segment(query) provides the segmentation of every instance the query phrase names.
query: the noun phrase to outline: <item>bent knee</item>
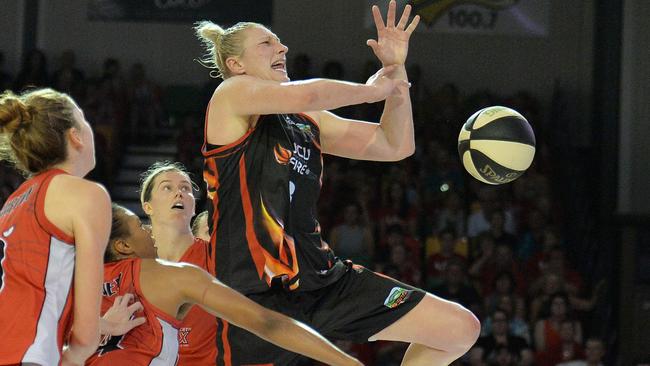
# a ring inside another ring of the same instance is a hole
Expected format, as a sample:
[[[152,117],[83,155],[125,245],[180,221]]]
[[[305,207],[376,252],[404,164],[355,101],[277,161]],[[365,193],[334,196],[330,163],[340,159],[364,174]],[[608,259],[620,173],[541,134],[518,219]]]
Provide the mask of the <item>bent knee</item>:
[[[458,338],[455,343],[460,351],[465,352],[471,348],[475,343],[480,335],[481,329],[481,324],[477,317],[469,310],[459,305],[456,316],[457,322],[458,332],[456,333]]]
[[[481,333],[481,323],[475,315],[470,311],[458,304],[454,304],[454,309],[452,317],[450,319],[453,324],[450,328],[448,334],[449,338],[449,347],[445,350],[449,352],[463,354],[469,350],[475,343]]]

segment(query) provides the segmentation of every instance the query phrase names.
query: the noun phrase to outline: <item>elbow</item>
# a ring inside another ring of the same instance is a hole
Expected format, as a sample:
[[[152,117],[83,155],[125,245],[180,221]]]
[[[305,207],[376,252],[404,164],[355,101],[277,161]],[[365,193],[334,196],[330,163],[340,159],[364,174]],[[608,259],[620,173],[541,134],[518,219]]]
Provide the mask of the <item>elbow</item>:
[[[88,357],[94,353],[99,345],[100,338],[99,335],[99,330],[95,333],[91,334],[74,334],[74,333],[69,345],[75,348],[79,354],[82,354]]]
[[[405,148],[401,149],[396,152],[393,156],[391,160],[394,161],[400,161],[405,159],[411,156],[415,153],[415,146],[416,145],[412,144]]]

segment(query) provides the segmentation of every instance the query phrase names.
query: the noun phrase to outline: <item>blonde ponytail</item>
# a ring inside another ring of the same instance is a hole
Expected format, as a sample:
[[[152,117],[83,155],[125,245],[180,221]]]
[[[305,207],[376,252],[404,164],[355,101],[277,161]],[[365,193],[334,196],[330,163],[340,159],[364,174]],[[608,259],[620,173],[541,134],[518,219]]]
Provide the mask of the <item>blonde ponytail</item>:
[[[226,65],[226,60],[230,57],[239,57],[243,52],[243,41],[244,43],[243,31],[249,28],[256,27],[265,27],[261,24],[252,22],[240,22],[226,29],[210,21],[204,21],[195,22],[194,30],[197,37],[202,43],[206,51],[205,55],[197,61],[205,67],[211,69],[210,76],[225,79],[232,75]]]

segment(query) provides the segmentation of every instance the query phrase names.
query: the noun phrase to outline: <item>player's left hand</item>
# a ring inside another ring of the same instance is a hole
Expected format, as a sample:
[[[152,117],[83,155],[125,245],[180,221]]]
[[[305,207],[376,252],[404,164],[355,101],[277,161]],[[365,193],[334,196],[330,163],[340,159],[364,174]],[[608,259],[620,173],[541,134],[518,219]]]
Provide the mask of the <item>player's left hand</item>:
[[[133,294],[127,294],[123,296],[117,296],[113,304],[102,317],[100,324],[100,328],[101,334],[115,336],[119,336],[125,334],[132,329],[146,322],[144,317],[133,318],[134,313],[143,309],[143,307],[141,303],[137,301],[129,305],[129,304],[134,298]]]
[[[378,6],[374,5],[372,9],[373,16],[377,31],[377,40],[371,39],[367,41],[367,45],[372,48],[374,53],[384,66],[396,64],[397,65],[404,65],[408,52],[408,44],[411,35],[419,23],[420,18],[417,14],[407,27],[411,11],[411,5],[406,5],[399,22],[395,25],[396,11],[396,4],[395,0],[390,0],[389,5],[386,22],[385,24]]]

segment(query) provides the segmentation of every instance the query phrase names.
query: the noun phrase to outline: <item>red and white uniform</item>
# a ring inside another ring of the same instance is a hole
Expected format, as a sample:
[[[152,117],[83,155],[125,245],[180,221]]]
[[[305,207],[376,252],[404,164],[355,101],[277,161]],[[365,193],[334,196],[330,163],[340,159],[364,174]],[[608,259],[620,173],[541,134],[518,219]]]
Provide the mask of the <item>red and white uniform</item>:
[[[179,359],[178,366],[195,365],[214,365],[216,361],[217,351],[216,341],[217,331],[217,319],[198,306],[193,306],[184,319],[179,330],[179,351],[180,355]],[[214,256],[214,252],[207,241],[196,238],[192,246],[188,248],[179,261],[193,264],[207,271],[213,276],[215,275]]]
[[[115,336],[99,347],[97,352],[87,360],[86,365],[98,366],[103,365],[158,366],[177,365],[179,347],[178,340],[178,332],[181,322],[160,310],[155,306],[147,301],[142,292],[139,281],[141,264],[141,259],[126,259],[115,262],[105,264],[104,271],[103,295],[101,309],[103,315],[113,304],[116,296],[122,296],[126,294],[133,294],[136,301],[140,301],[143,306],[143,314],[136,315],[145,317],[147,322],[135,328],[123,336]]]
[[[72,288],[74,273],[75,255],[74,238],[65,234],[47,219],[44,212],[44,202],[48,186],[52,178],[65,172],[56,168],[41,173],[24,182],[8,199],[0,212],[0,332],[6,336],[0,347],[0,364],[36,363],[43,365],[56,365],[60,363],[62,346],[69,330],[71,321]]]

